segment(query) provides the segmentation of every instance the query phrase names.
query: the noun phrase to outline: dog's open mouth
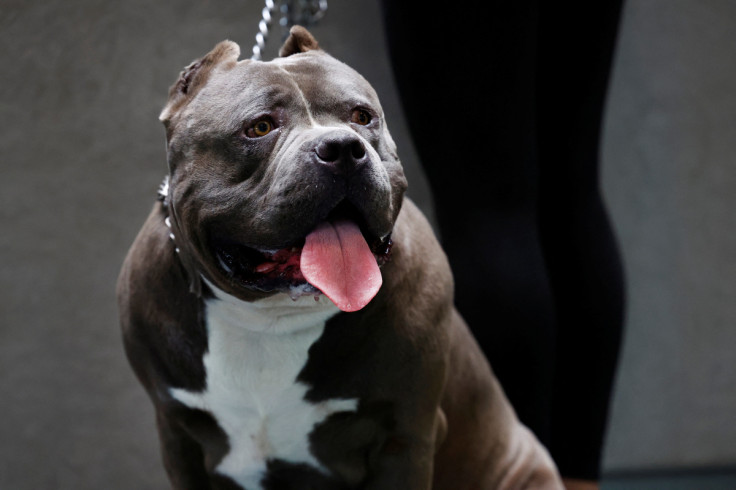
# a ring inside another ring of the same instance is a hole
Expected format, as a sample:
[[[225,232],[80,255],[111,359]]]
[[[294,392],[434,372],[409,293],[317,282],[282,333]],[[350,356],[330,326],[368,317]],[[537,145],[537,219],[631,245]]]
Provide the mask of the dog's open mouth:
[[[266,292],[283,291],[291,294],[293,298],[303,295],[326,294],[343,311],[354,311],[363,307],[377,292],[381,280],[378,268],[390,259],[392,244],[390,234],[383,237],[371,236],[358,212],[353,205],[343,201],[310,233],[297,243],[275,250],[262,250],[249,247],[218,235],[211,238],[211,246],[221,269],[230,280],[240,286]]]

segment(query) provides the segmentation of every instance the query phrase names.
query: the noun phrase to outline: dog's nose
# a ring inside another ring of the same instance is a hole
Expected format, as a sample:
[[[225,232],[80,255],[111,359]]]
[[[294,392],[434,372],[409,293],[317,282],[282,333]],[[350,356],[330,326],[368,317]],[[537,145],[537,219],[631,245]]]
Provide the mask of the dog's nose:
[[[319,162],[329,167],[331,171],[337,174],[346,174],[352,172],[367,160],[366,150],[363,144],[357,136],[349,133],[338,133],[323,137],[314,149]]]

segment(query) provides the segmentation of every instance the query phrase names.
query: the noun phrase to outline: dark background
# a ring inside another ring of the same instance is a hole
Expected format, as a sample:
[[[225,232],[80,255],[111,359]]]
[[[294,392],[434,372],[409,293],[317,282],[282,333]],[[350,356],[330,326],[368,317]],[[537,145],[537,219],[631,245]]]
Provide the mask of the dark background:
[[[0,489],[165,489],[150,404],[123,357],[113,288],[122,259],[154,201],[156,188],[166,171],[163,128],[156,118],[181,68],[227,37],[241,44],[243,58],[249,57],[262,2],[213,0],[98,2],[88,0],[0,1]],[[606,474],[736,468],[736,233],[736,4],[727,0],[630,0],[625,9],[606,118],[603,153],[603,184],[625,256],[630,301],[626,336],[605,456]],[[311,30],[325,49],[363,73],[379,93],[410,180],[410,195],[431,215],[431,201],[408,136],[387,60],[377,1],[332,1],[323,23]],[[462,50],[462,33],[443,33]],[[266,58],[273,57],[279,40],[273,38]],[[473,15],[454,6],[447,15]]]

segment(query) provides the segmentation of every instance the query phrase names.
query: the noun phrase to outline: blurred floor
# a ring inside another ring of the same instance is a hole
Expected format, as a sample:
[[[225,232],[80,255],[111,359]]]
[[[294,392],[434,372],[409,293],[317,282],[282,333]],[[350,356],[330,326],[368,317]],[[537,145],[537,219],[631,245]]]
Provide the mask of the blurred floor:
[[[602,490],[732,490],[736,489],[736,470],[717,470],[713,471],[699,471],[691,473],[669,472],[662,472],[657,474],[627,475],[611,476],[604,479],[602,485]]]

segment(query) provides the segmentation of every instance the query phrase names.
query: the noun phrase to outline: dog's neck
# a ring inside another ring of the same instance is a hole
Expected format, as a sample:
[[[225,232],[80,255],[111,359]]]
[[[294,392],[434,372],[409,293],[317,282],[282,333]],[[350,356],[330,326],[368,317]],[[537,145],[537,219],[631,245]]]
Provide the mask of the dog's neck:
[[[324,324],[330,318],[340,311],[329,299],[324,296],[301,296],[293,299],[287,293],[278,293],[268,297],[251,302],[239,299],[223,291],[204,278],[205,285],[213,292],[217,306],[209,305],[207,311],[216,312],[221,324],[258,333],[269,334],[289,334]]]
[[[200,297],[202,296],[202,278],[196,262],[193,257],[177,245],[176,240],[176,234],[179,229],[176,217],[175,207],[172,204],[170,193],[170,178],[167,174],[159,188],[157,194],[157,200],[161,201],[163,209],[166,214],[164,221],[168,229],[170,239],[176,252],[179,261],[186,271],[189,277],[190,283],[190,292]]]
[[[164,221],[166,225],[169,229],[169,237],[174,245],[176,253],[179,254],[180,250],[176,245],[175,236],[172,230],[171,222],[169,214],[169,199],[168,195],[169,191],[169,177],[167,174],[159,187],[157,191],[157,200],[161,202],[164,209],[166,211],[167,215]]]

